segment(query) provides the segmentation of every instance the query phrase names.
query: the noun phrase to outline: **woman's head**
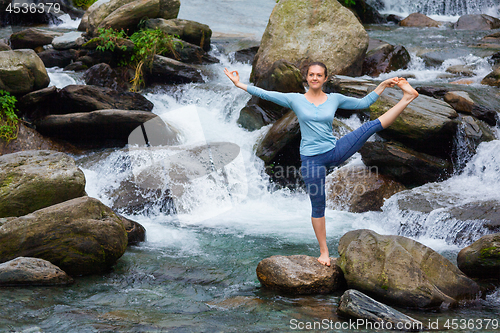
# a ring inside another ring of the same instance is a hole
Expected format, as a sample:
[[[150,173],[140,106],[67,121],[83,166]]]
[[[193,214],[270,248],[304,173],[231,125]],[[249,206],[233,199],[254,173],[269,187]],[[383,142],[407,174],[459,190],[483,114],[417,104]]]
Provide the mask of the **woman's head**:
[[[326,65],[320,62],[313,62],[309,64],[307,71],[306,78],[307,84],[308,84],[310,88],[316,89],[320,89],[327,79],[327,69]]]

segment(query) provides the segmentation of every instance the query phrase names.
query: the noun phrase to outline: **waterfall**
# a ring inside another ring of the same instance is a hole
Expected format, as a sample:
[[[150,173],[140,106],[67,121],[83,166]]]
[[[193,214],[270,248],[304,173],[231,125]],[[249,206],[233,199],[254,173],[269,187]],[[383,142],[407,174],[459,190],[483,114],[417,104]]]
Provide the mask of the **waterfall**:
[[[459,16],[467,14],[477,14],[484,13],[498,18],[499,14],[500,0],[369,0],[368,3],[372,4],[383,13],[399,14],[401,16],[406,16],[411,13],[418,12],[426,15]]]

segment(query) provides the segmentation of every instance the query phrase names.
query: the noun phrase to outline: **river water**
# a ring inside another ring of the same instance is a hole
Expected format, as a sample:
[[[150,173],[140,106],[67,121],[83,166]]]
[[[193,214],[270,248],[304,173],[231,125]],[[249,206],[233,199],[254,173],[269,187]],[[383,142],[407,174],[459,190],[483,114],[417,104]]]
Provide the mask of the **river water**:
[[[272,255],[318,254],[317,242],[310,224],[310,202],[303,192],[272,188],[264,171],[264,165],[254,154],[255,146],[270,127],[250,133],[237,125],[238,112],[249,99],[249,95],[233,87],[222,72],[224,67],[238,70],[243,80],[247,83],[252,66],[233,62],[227,53],[243,44],[256,44],[264,30],[275,0],[183,0],[179,17],[209,24],[214,31],[212,54],[221,62],[203,67],[206,83],[161,87],[145,90],[144,95],[155,104],[153,112],[179,131],[179,148],[186,149],[213,142],[227,142],[239,147],[238,155],[221,169],[191,180],[176,203],[177,215],[162,213],[160,202],[154,202],[151,209],[125,215],[141,224],[147,229],[147,242],[129,248],[109,274],[80,278],[70,287],[2,289],[1,294],[0,331],[47,332],[272,332],[296,331],[290,321],[315,322],[325,319],[339,321],[335,313],[340,294],[297,297],[284,296],[261,289],[255,273],[257,262]],[[384,205],[384,211],[358,214],[327,209],[327,237],[332,257],[337,255],[338,241],[343,234],[353,229],[368,228],[382,234],[401,234],[401,226],[424,221],[428,224],[419,235],[413,237],[456,262],[456,255],[461,247],[450,242],[449,234],[461,230],[446,228],[435,211],[435,219],[401,215],[395,203],[396,195]],[[385,25],[367,27],[370,36],[406,46],[412,55],[412,64],[408,69],[384,75],[378,79],[403,74],[416,86],[429,84],[447,86],[458,77],[446,77],[445,67],[427,68],[419,56],[427,51],[451,48],[461,49],[490,32],[461,32],[444,28],[415,29]],[[476,155],[466,162],[464,170],[442,183],[431,184],[412,190],[432,197],[446,197],[450,206],[482,199],[500,199],[500,139],[480,145]],[[98,151],[82,156],[75,156],[86,177],[88,194],[111,206],[115,203],[112,194],[123,182],[134,178],[134,161],[128,148]],[[500,315],[500,294],[498,290],[470,307],[434,312],[402,311],[426,323],[439,321],[441,329],[448,319],[498,319]],[[491,64],[479,54],[460,54],[446,62],[474,66],[474,84],[462,88],[498,106],[498,90],[480,85],[480,79],[491,70]],[[79,74],[51,68],[51,84],[61,87],[82,82]],[[75,29],[78,23],[67,20],[64,29]],[[485,233],[481,230],[469,230],[475,239]],[[358,153],[350,163],[361,165]],[[349,124],[359,127],[359,121],[350,118]],[[151,152],[138,153],[146,160]],[[453,16],[440,16],[451,21]],[[476,331],[497,331],[490,328]]]

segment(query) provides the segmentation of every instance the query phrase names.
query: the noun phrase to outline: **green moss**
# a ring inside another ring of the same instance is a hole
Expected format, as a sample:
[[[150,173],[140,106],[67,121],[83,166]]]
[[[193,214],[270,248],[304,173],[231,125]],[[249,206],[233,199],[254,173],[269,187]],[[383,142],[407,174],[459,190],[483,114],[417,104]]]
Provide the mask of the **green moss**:
[[[480,258],[483,259],[491,258],[499,256],[500,252],[498,248],[494,246],[486,248],[480,250]]]

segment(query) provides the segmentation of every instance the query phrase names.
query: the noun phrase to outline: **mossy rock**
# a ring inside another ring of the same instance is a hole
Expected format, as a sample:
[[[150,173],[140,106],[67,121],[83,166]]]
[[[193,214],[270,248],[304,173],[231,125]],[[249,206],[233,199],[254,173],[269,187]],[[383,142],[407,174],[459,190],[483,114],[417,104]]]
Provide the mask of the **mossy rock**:
[[[467,275],[474,278],[485,279],[496,279],[500,280],[500,233],[496,233],[481,237],[481,238],[469,246],[460,251],[457,258],[458,267]]]

